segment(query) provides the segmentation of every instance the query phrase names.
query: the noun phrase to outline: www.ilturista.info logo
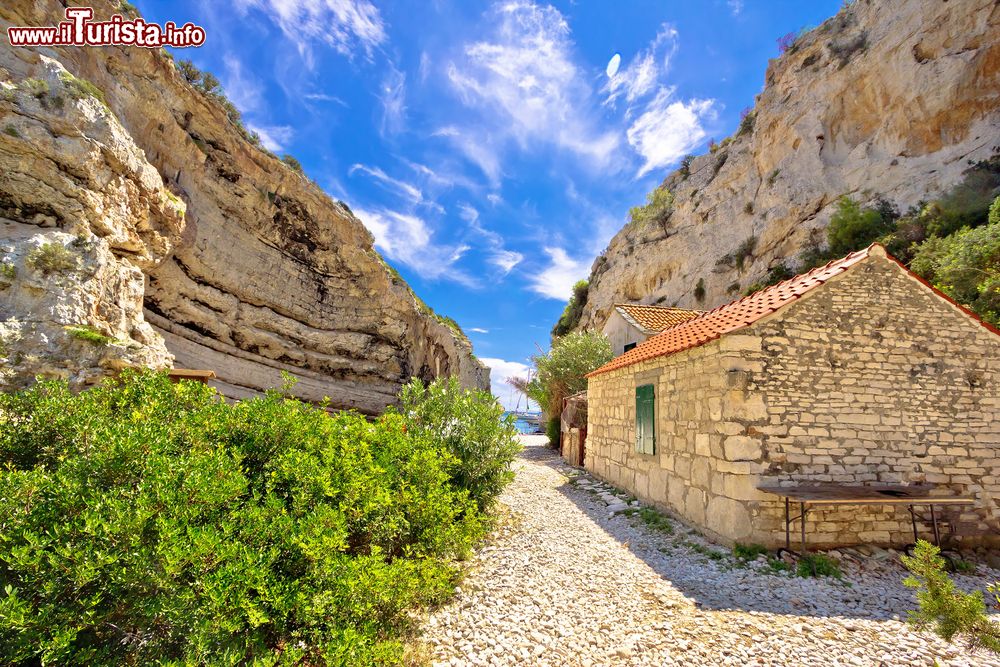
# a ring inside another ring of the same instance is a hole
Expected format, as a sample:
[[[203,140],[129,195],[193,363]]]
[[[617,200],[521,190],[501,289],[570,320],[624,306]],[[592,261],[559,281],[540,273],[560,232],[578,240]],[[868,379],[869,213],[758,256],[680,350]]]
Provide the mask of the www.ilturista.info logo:
[[[171,21],[162,26],[146,22],[141,18],[127,20],[120,15],[114,15],[107,21],[91,21],[94,9],[87,7],[72,7],[65,10],[66,20],[55,26],[25,27],[8,27],[7,31],[11,46],[136,46],[148,48],[167,46],[179,48],[200,46],[205,42],[206,34],[203,28],[189,22],[180,27]]]

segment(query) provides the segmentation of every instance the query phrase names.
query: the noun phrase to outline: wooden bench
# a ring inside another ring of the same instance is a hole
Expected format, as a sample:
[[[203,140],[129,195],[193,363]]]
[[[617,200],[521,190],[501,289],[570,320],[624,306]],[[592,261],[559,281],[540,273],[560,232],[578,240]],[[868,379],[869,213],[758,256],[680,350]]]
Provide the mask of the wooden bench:
[[[940,546],[940,533],[935,506],[973,505],[975,501],[972,497],[950,496],[932,496],[931,492],[937,487],[927,484],[909,485],[876,484],[856,486],[831,483],[803,484],[795,486],[782,486],[772,483],[757,485],[758,490],[784,498],[785,516],[786,550],[791,551],[790,526],[796,519],[801,521],[801,552],[806,553],[806,517],[810,507],[845,505],[905,505],[910,513],[915,543],[918,539],[917,516],[913,506],[928,505],[935,544]],[[790,516],[792,502],[798,502],[800,514],[794,517]]]

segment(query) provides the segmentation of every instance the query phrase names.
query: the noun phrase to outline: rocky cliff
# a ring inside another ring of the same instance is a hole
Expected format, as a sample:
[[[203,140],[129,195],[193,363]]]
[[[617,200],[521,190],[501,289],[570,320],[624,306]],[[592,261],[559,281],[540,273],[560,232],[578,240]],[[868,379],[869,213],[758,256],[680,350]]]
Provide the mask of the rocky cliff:
[[[456,376],[467,386],[489,387],[488,371],[473,356],[470,342],[434,315],[388,267],[374,249],[372,236],[344,203],[331,200],[317,185],[246,139],[219,103],[186,82],[166,53],[138,48],[13,48],[4,39],[0,55],[0,386],[20,386],[36,375],[66,377],[77,387],[90,384],[114,369],[132,365],[213,369],[222,393],[236,398],[282,384],[282,370],[298,378],[294,392],[309,401],[329,397],[334,406],[376,413],[392,402],[400,384],[412,377]],[[53,25],[62,18],[63,6],[54,0],[14,3],[0,8],[0,29],[12,25]],[[96,3],[97,18],[114,13],[108,3]]]
[[[578,328],[602,327],[614,303],[624,301],[707,308],[730,301],[780,263],[791,265],[808,249],[824,243],[824,232],[839,197],[848,195],[864,205],[882,197],[903,209],[938,195],[960,181],[971,163],[990,158],[1000,147],[1000,5],[993,0],[857,0],[817,28],[799,37],[783,56],[771,62],[752,113],[735,135],[668,176],[663,185],[674,195],[673,212],[660,224],[630,224],[618,233],[592,267],[588,299]]]

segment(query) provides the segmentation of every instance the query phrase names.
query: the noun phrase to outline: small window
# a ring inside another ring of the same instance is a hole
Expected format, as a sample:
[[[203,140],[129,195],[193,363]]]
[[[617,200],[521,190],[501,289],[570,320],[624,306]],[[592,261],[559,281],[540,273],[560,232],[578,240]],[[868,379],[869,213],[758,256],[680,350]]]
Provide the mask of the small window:
[[[643,454],[655,454],[655,392],[654,385],[649,384],[636,387],[636,452]]]
[[[623,353],[629,351],[637,346],[637,342],[634,342],[626,344],[625,345],[623,349]]]

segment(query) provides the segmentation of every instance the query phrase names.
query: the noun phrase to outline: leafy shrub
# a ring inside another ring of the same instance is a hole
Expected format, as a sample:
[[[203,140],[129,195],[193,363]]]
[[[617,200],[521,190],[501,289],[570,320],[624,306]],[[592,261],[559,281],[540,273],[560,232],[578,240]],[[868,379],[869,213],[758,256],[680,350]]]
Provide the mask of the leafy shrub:
[[[706,294],[706,290],[704,278],[700,277],[694,289],[694,297],[699,303],[704,301]]]
[[[998,196],[991,205],[988,212],[988,225],[996,224],[1000,223],[1000,196]]]
[[[76,326],[69,326],[65,327],[66,332],[72,337],[80,340],[92,343],[96,345],[103,346],[116,342],[114,338],[108,337],[93,327],[86,325],[80,325]]]
[[[873,208],[862,208],[848,196],[842,196],[837,203],[837,209],[831,218],[827,232],[830,253],[836,258],[867,246],[893,230],[893,221],[885,219],[880,211]]]
[[[4,133],[9,136],[20,139],[21,135],[17,128],[9,124],[4,127]]]
[[[950,642],[959,637],[967,640],[971,648],[983,648],[1000,654],[1000,626],[987,616],[984,597],[981,591],[966,593],[955,589],[954,584],[945,572],[945,560],[941,557],[939,548],[923,540],[918,540],[912,556],[901,556],[902,563],[912,574],[903,581],[906,586],[917,589],[918,610],[909,612],[909,623],[920,629],[931,628],[937,635]],[[1000,582],[987,587],[1000,606]]]
[[[536,373],[530,382],[525,383],[524,392],[540,406],[548,417],[558,417],[561,413],[563,398],[587,389],[586,374],[609,362],[613,356],[610,343],[606,336],[598,332],[575,332],[555,340],[548,354],[535,355],[532,359],[535,365]]]
[[[4,286],[9,286],[16,278],[17,270],[15,265],[3,262],[4,263],[0,263],[0,283]]]
[[[105,108],[109,108],[103,91],[88,80],[78,78],[68,72],[64,71],[59,74],[60,79],[70,96],[74,99],[82,99],[88,97],[96,98]]]
[[[300,174],[305,173],[301,164],[295,157],[287,153],[281,156],[281,161]]]
[[[756,113],[752,108],[748,107],[741,112],[741,119],[737,135],[740,136],[744,134],[748,134],[753,132],[756,117]]]
[[[489,507],[513,476],[510,467],[520,449],[513,415],[504,416],[504,408],[487,392],[463,389],[455,378],[434,380],[428,387],[415,378],[400,393],[402,411],[414,431],[442,444],[456,461],[448,470],[457,487],[465,491],[482,508]]]
[[[50,87],[47,81],[39,78],[28,78],[21,83],[21,87],[23,87],[28,94],[40,100],[49,94],[50,91]]]
[[[21,393],[0,394],[0,638],[0,653],[8,664],[382,664],[400,659],[400,634],[408,630],[413,607],[442,601],[450,592],[455,573],[453,558],[463,556],[483,530],[475,502],[452,482],[453,455],[394,413],[371,423],[353,412],[334,415],[271,391],[264,397],[229,405],[201,383],[171,383],[164,374],[124,372],[120,378],[75,395],[62,382],[42,382]]]
[[[690,167],[694,160],[696,156],[689,154],[683,157],[680,163],[679,172],[682,178],[683,179],[687,179],[690,175]]]
[[[983,227],[965,228],[945,238],[933,236],[918,246],[911,264],[913,271],[933,284],[944,293],[975,311],[986,320],[995,323],[1000,323],[1000,224],[990,224]]]
[[[768,274],[760,281],[748,285],[743,291],[743,295],[746,296],[788,279],[795,275],[791,269],[783,262],[769,269]]]
[[[559,337],[568,334],[578,325],[583,313],[589,294],[589,282],[586,280],[580,280],[573,287],[573,292],[559,319],[551,331],[553,337]]]
[[[747,545],[736,543],[733,548],[733,555],[738,561],[748,562],[756,560],[759,556],[768,554],[767,548],[759,544],[751,544]]]
[[[79,264],[77,256],[60,243],[45,243],[31,251],[25,261],[28,266],[47,275],[51,273],[61,273],[75,270]]]
[[[780,174],[780,169],[775,168],[769,175],[767,179],[767,184],[769,187],[773,186],[777,179]]]
[[[650,224],[665,224],[669,219],[673,211],[674,198],[671,192],[665,188],[660,187],[655,189],[647,195],[647,203],[643,206],[632,207],[629,211],[629,223],[642,229]]]
[[[753,236],[745,239],[736,250],[721,257],[717,262],[718,266],[726,266],[735,267],[742,272],[747,259],[752,258],[753,252],[756,247],[757,239]]]
[[[546,425],[546,435],[548,439],[550,447],[557,449],[559,448],[561,440],[561,418],[557,416],[547,420]]]
[[[797,564],[796,572],[799,577],[808,577],[829,576],[839,579],[843,576],[837,561],[823,554],[815,553],[808,553],[801,556]]]

